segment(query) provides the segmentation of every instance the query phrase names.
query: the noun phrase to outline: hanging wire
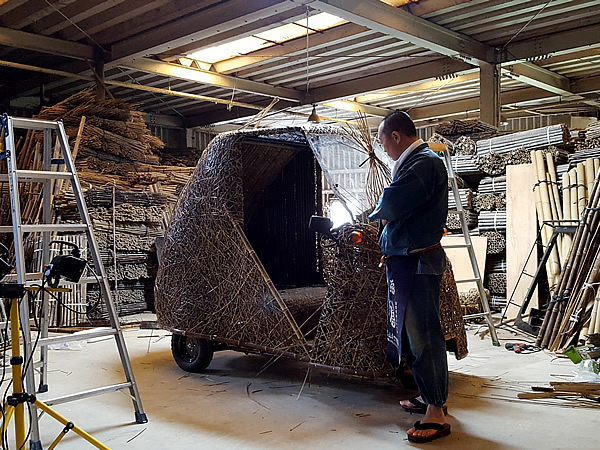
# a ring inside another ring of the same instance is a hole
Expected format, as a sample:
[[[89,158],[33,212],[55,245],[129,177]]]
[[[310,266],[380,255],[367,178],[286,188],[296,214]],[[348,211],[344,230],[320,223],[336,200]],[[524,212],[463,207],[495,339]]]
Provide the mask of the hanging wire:
[[[310,91],[309,90],[309,9],[307,5],[306,10],[306,92]]]
[[[503,50],[521,33],[538,15],[545,10],[545,8],[554,0],[548,0],[548,2],[530,19],[529,20],[523,27],[514,34],[508,42],[503,45],[502,50]]]

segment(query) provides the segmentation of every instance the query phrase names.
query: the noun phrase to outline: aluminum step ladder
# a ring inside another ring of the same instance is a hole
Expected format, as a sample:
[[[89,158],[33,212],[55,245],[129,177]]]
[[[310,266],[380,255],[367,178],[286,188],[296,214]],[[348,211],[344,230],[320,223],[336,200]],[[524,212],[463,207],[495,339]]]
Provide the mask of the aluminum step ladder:
[[[9,181],[12,226],[0,226],[0,233],[13,233],[17,283],[28,285],[40,283],[43,273],[26,273],[24,254],[24,233],[39,232],[42,236],[42,264],[49,264],[51,233],[64,232],[74,232],[85,233],[97,277],[93,281],[98,283],[109,317],[110,327],[79,333],[75,336],[48,337],[48,297],[46,293],[42,298],[42,315],[38,341],[32,343],[30,320],[22,320],[24,356],[25,361],[33,360],[34,343],[40,348],[41,363],[39,393],[47,390],[47,353],[49,345],[112,335],[116,342],[126,381],[121,383],[67,395],[44,401],[49,405],[54,405],[114,391],[128,389],[135,411],[135,419],[138,424],[147,422],[122,331],[93,229],[63,123],[50,121],[20,118],[3,115],[1,119],[5,140],[5,150],[0,155],[7,163],[8,174],[0,174],[0,181]],[[17,166],[14,129],[32,130],[41,133],[43,137],[42,152],[43,170],[20,170]],[[80,223],[58,224],[52,222],[52,187],[55,180],[70,182],[80,217]],[[43,183],[42,198],[42,223],[22,224],[19,184],[29,182]],[[31,416],[31,449],[40,448],[38,417],[35,411]],[[25,387],[27,392],[36,393],[34,364],[30,364],[25,373]],[[28,301],[21,301],[19,311],[22,318],[30,318]],[[62,157],[53,159],[53,137]]]
[[[443,155],[448,173],[448,178],[450,182],[451,190],[455,200],[456,212],[458,215],[464,239],[464,244],[444,245],[444,248],[466,248],[468,253],[472,268],[473,278],[468,278],[455,280],[457,284],[471,282],[475,282],[479,292],[482,308],[482,312],[462,316],[465,319],[484,318],[487,323],[493,346],[499,346],[496,329],[494,325],[488,300],[487,294],[483,285],[482,277],[477,262],[464,211],[460,197],[458,185],[452,164],[450,153],[447,149],[446,145],[441,143],[428,143],[429,147],[433,150]]]

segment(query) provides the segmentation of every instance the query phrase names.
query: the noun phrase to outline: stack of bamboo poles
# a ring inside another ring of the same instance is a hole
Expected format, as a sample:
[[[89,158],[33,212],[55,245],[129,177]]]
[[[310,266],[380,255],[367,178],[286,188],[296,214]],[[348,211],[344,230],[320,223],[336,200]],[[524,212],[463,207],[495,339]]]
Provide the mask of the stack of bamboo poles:
[[[451,158],[452,163],[452,167],[455,173],[461,176],[470,176],[474,175],[478,176],[483,174],[477,165],[475,159],[470,155],[453,155]]]
[[[478,225],[480,232],[484,232],[493,231],[499,232],[503,234],[506,232],[506,211],[497,210],[495,211],[481,211],[478,217]]]
[[[427,142],[432,143],[440,143],[445,144],[451,155],[455,155],[455,151],[453,142],[441,135],[436,133],[434,133],[427,141]]]
[[[477,152],[477,147],[475,141],[470,138],[466,136],[460,136],[454,144],[455,152],[456,155],[473,155]]]
[[[479,184],[478,190],[478,194],[493,194],[506,193],[506,175],[494,177],[486,177],[481,180]]]
[[[505,153],[522,148],[533,149],[545,147],[552,145],[562,145],[568,143],[570,138],[568,131],[565,125],[561,124],[510,134],[494,137],[490,139],[485,139],[477,141],[477,155],[485,155],[492,152],[499,153]]]
[[[560,349],[577,338],[580,331],[582,336],[600,332],[600,322],[596,297],[596,284],[600,279],[600,256],[597,251],[600,241],[600,213],[597,209],[600,205],[599,168],[600,160],[588,160],[563,175],[563,207],[564,217],[580,220],[575,236],[564,236],[562,246],[557,246],[562,251],[565,262],[551,303],[547,310],[545,318],[536,344],[554,351]]]
[[[490,152],[483,155],[478,155],[476,163],[480,170],[484,173],[493,176],[504,174],[506,170],[506,166],[511,165],[526,164],[531,162],[529,151],[522,148],[513,150],[503,153]]]
[[[462,230],[460,219],[458,213],[449,212],[447,218],[446,224],[446,228],[450,231],[457,231]],[[470,210],[463,210],[465,220],[469,229],[475,228],[477,225],[477,214]]]
[[[586,140],[592,140],[590,139],[600,138],[600,121],[596,121],[588,124],[585,129],[585,134]]]
[[[464,189],[459,189],[459,196],[461,204],[464,209],[472,209],[473,205],[473,194],[472,189],[466,188]],[[452,191],[449,191],[448,196],[448,209],[453,211],[456,210],[456,200],[454,195]]]
[[[435,130],[436,133],[446,136],[465,135],[471,135],[471,134],[496,132],[497,129],[477,119],[456,119],[449,122],[445,122],[438,125]]]

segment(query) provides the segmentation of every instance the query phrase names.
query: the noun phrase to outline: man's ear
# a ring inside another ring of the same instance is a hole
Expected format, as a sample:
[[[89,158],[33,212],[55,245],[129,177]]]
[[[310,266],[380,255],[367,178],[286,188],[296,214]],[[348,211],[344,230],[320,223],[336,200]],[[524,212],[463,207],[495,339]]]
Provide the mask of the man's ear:
[[[398,143],[401,139],[400,133],[396,132],[398,131],[393,131],[392,133],[392,137],[394,140],[394,142]]]

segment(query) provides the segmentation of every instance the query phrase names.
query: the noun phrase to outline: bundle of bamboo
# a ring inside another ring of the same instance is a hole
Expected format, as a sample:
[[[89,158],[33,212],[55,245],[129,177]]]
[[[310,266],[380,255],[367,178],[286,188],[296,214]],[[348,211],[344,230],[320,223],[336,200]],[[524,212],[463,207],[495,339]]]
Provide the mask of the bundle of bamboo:
[[[427,142],[432,143],[440,143],[445,144],[447,148],[451,155],[455,155],[455,150],[453,142],[441,135],[436,133],[434,133],[427,141]]]
[[[585,129],[585,136],[586,140],[591,140],[596,138],[600,138],[600,121],[595,121],[588,124]]]
[[[506,193],[506,175],[494,177],[486,177],[481,180],[479,184],[478,190],[478,194],[493,194]]]
[[[459,175],[464,177],[469,176],[480,176],[483,174],[477,165],[473,157],[469,155],[455,155],[451,157],[452,167],[455,173]]]
[[[506,211],[480,211],[478,218],[478,224],[480,232],[494,231],[504,233],[506,232]]]
[[[479,193],[474,197],[473,204],[473,209],[477,212],[483,211],[506,210],[506,193],[496,193],[483,194]]]
[[[593,334],[600,331],[600,324],[598,313],[596,287],[600,279],[600,255],[598,251],[600,242],[600,172],[597,172],[590,193],[589,202],[583,204],[579,225],[570,245],[570,249],[566,257],[566,263],[558,281],[556,292],[548,308],[540,331],[536,341],[536,345],[548,348],[553,351],[557,350],[571,343],[576,342],[581,332],[582,337],[588,334]],[[585,180],[586,169],[579,165],[575,174],[575,179],[581,174],[581,179]],[[571,205],[574,211],[579,212],[578,206],[579,200],[576,196],[575,202],[570,198]],[[582,184],[580,193],[584,193],[586,185]],[[566,195],[567,199],[572,196]]]
[[[459,189],[459,195],[461,204],[464,209],[472,209],[473,205],[473,194],[472,189],[466,188],[464,189]],[[448,209],[452,211],[456,210],[456,201],[453,193],[449,190],[448,197]]]
[[[568,143],[570,139],[567,126],[561,124],[505,135],[477,141],[477,155],[485,155],[492,152],[499,153],[506,153],[520,148],[535,149],[549,146],[550,145],[562,145]]]
[[[446,228],[451,231],[458,230],[462,230],[460,219],[458,213],[449,212],[447,218],[446,224]],[[470,210],[465,210],[463,211],[468,228],[471,229],[477,226],[477,214]]]
[[[472,155],[476,154],[477,148],[475,141],[470,138],[466,136],[460,136],[454,144],[455,152],[456,155]]]
[[[435,132],[441,135],[446,136],[469,135],[484,133],[496,133],[498,129],[477,119],[456,119],[451,121],[441,123],[436,127]]]
[[[492,176],[504,174],[506,170],[506,166],[511,165],[526,164],[531,162],[529,153],[530,152],[522,148],[517,149],[502,153],[491,152],[478,156],[476,161],[478,167],[482,172]]]
[[[506,238],[502,233],[495,231],[480,232],[480,236],[487,237],[487,247],[486,252],[488,255],[492,255],[503,254],[506,249]],[[504,268],[504,272],[507,270]],[[503,257],[505,258],[505,254]]]

